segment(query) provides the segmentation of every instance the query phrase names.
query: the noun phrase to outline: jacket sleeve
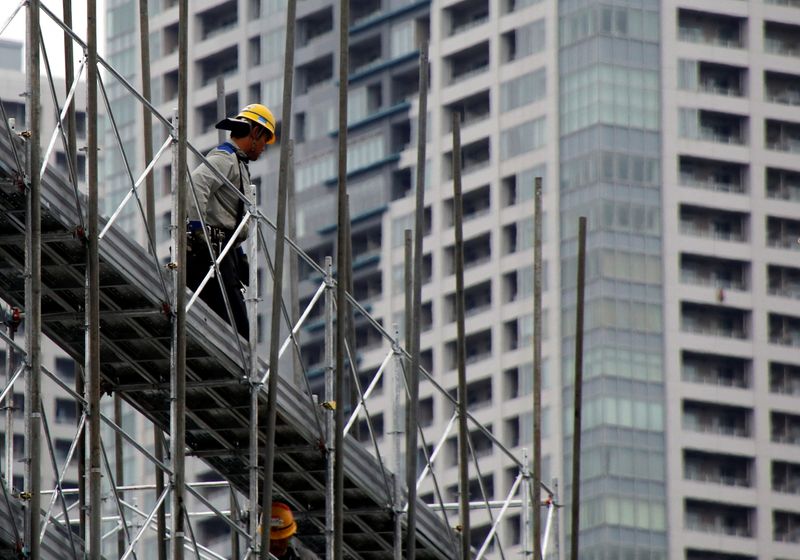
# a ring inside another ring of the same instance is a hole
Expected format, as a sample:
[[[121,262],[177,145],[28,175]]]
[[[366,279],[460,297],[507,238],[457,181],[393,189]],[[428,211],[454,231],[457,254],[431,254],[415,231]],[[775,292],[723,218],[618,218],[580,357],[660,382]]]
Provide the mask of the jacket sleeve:
[[[207,156],[208,163],[201,163],[193,172],[191,176],[196,198],[196,202],[190,185],[188,194],[187,207],[187,216],[190,221],[197,221],[201,216],[204,222],[208,222],[208,207],[209,199],[223,186],[222,182],[209,167],[210,164],[225,177],[232,181],[238,181],[238,164],[235,157],[215,150]]]

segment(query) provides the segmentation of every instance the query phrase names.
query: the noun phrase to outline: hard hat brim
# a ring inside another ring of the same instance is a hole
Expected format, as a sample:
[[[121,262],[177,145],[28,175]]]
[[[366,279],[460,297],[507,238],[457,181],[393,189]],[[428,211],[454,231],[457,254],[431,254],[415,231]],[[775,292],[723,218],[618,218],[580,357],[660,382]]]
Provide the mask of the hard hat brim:
[[[232,118],[228,117],[218,122],[215,126],[216,129],[227,130],[233,132],[238,137],[246,136],[249,132],[251,128],[251,124],[243,119]]]
[[[286,527],[278,529],[273,528],[270,533],[270,538],[274,540],[280,540],[287,539],[294,535],[297,530],[297,526],[295,521],[292,521],[292,523]]]

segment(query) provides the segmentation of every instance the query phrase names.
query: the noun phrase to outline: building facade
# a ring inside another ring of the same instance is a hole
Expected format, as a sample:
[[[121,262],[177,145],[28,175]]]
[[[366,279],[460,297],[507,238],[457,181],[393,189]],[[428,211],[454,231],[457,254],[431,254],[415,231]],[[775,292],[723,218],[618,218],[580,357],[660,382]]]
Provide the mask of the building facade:
[[[569,506],[572,432],[571,419],[578,216],[588,216],[581,537],[583,559],[790,559],[800,552],[800,415],[800,308],[797,303],[800,270],[792,263],[800,229],[795,206],[800,200],[800,6],[795,0],[683,2],[640,0],[538,2],[531,0],[351,0],[348,165],[355,296],[386,329],[404,331],[404,230],[413,227],[419,40],[430,39],[422,325],[422,364],[447,391],[456,388],[451,113],[461,112],[469,399],[471,411],[514,455],[532,443],[533,177],[544,180],[543,413],[543,479],[560,481],[559,500]],[[216,77],[224,76],[228,113],[257,100],[281,114],[285,11],[280,0],[205,0],[190,3],[190,135],[201,150],[217,144]],[[328,0],[298,2],[293,115],[298,241],[319,264],[335,252],[338,41],[338,4]],[[150,2],[153,102],[168,115],[177,104],[178,8],[174,0]],[[135,1],[110,0],[108,55],[137,80]],[[500,451],[474,434],[481,482],[493,500],[504,498],[513,479]],[[355,333],[362,384],[370,380],[390,346],[356,316]],[[439,435],[453,413],[448,400],[423,383],[419,402],[428,443]],[[325,369],[321,306],[302,332],[304,359],[313,384]],[[252,166],[264,212],[275,214],[278,149]],[[166,240],[170,209],[168,160],[157,167],[159,235]],[[445,497],[453,500],[457,477],[455,438],[449,439],[438,464]],[[519,550],[522,529],[517,511],[499,527],[505,553]],[[390,432],[389,385],[384,382],[374,422],[382,439]],[[314,269],[300,266],[300,302],[307,302],[322,279]],[[570,528],[563,514],[557,535],[563,555]],[[488,517],[474,519],[475,542],[489,531]],[[137,107],[128,114],[132,140],[141,118]],[[141,148],[132,141],[129,159],[142,169]],[[110,160],[107,177],[123,176],[124,168]],[[227,544],[223,528],[209,524],[223,549]],[[432,502],[435,488],[426,485],[420,493]],[[130,103],[120,91],[119,107]]]

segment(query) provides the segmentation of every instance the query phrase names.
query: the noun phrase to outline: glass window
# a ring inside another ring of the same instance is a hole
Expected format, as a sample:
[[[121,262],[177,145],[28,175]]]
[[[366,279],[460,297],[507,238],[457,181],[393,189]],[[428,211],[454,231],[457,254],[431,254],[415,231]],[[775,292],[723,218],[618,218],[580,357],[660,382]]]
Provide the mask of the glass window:
[[[546,126],[545,116],[540,118],[526,122],[506,130],[501,133],[501,158],[506,159],[534,150],[543,146],[545,142]]]
[[[505,82],[501,83],[501,112],[505,112],[528,104],[543,99],[546,93],[546,72],[544,67],[534,71]]]
[[[401,56],[412,52],[416,50],[415,29],[415,20],[408,20],[392,26],[390,38],[390,58],[397,58]]]

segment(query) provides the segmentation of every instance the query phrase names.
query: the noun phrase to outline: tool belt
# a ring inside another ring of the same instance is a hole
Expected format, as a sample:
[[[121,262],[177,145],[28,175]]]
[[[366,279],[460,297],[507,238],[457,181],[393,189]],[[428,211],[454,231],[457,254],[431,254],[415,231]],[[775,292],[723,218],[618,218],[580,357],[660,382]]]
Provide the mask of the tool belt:
[[[187,230],[187,251],[194,253],[205,253],[207,248],[205,238],[209,241],[214,254],[218,255],[233,236],[235,231],[214,226],[206,225],[204,230]]]

